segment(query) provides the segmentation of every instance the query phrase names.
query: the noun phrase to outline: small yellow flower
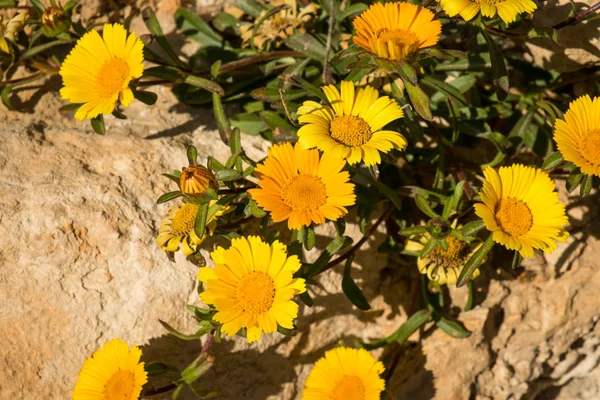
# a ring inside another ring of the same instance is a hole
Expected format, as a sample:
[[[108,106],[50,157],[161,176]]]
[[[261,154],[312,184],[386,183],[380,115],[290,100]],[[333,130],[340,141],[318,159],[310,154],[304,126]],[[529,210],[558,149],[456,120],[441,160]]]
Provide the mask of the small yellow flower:
[[[95,31],[88,32],[80,39],[64,61],[60,70],[64,86],[60,91],[61,97],[74,103],[83,103],[75,115],[75,119],[93,118],[101,114],[112,114],[118,99],[123,106],[128,106],[134,99],[133,93],[129,86],[130,81],[141,76],[143,72],[143,44],[133,32],[128,36],[124,27],[119,24],[105,24],[102,37]]]
[[[310,26],[315,20],[317,11],[319,6],[313,3],[299,9],[296,0],[277,0],[269,3],[274,7],[287,5],[286,8],[262,21],[261,25],[257,28],[254,36],[253,43],[256,48],[261,50],[267,45],[272,45],[277,48],[284,42],[282,41],[297,32],[302,33],[306,32],[306,28]],[[252,35],[256,27],[255,23],[242,23],[240,27],[241,35],[244,46],[249,46],[252,39]],[[256,20],[262,19],[269,11],[264,9]]]
[[[257,202],[258,206],[271,213],[272,221],[279,222],[287,220],[289,229],[299,229],[312,223],[319,224],[325,223],[326,219],[335,220],[347,214],[347,207],[355,204],[354,185],[348,182],[350,173],[342,171],[346,162],[327,153],[320,157],[317,150],[307,150],[298,145],[294,147],[289,143],[271,146],[268,151],[268,156],[263,163],[256,168],[256,174],[259,179],[258,188],[249,190],[249,195]]]
[[[592,100],[587,94],[570,103],[568,111],[564,114],[564,120],[558,118],[555,122],[555,129],[554,140],[557,142],[558,150],[562,153],[565,160],[572,162],[579,167],[584,174],[600,176],[600,97],[596,97]]]
[[[172,206],[168,211],[166,216],[161,222],[159,233],[156,239],[157,244],[165,251],[170,252],[177,252],[181,243],[182,244],[184,255],[188,256],[196,252],[199,245],[201,245],[206,238],[211,235],[217,225],[217,218],[230,211],[229,209],[218,209],[213,215],[209,214],[207,218],[206,228],[204,236],[200,239],[196,234],[194,229],[195,219],[199,209],[199,205],[187,203],[180,206]],[[216,202],[214,201],[210,203],[211,208]]]
[[[511,250],[519,251],[523,257],[530,257],[534,255],[534,249],[540,249],[549,254],[557,248],[556,241],[567,241],[568,233],[562,229],[569,221],[565,213],[565,206],[560,203],[555,184],[546,173],[541,170],[516,164],[508,167],[501,167],[498,172],[491,167],[487,167],[484,171],[485,180],[480,195],[483,203],[475,204],[475,213],[482,218],[488,230],[492,232],[494,242],[499,243]]]
[[[217,186],[214,174],[208,169],[200,165],[183,168],[180,178],[180,189],[182,193],[191,194],[199,194],[203,193],[210,188],[217,189]]]
[[[329,101],[330,105],[322,105],[313,101],[305,101],[302,106],[298,109],[299,121],[304,124],[298,131],[299,144],[305,148],[315,148],[347,160],[349,164],[356,164],[362,160],[369,166],[381,163],[380,152],[386,153],[393,149],[403,150],[407,144],[406,138],[398,132],[381,129],[390,122],[403,117],[404,113],[396,101],[387,96],[379,96],[378,91],[369,86],[355,90],[354,82],[342,81],[341,86],[341,92],[333,85],[321,87]]]
[[[298,305],[290,298],[306,290],[304,279],[293,278],[293,274],[300,269],[301,264],[297,256],[288,257],[285,245],[277,240],[271,245],[254,236],[233,239],[229,248],[219,247],[210,254],[215,264],[214,268],[199,268],[198,279],[205,284],[206,290],[199,295],[204,303],[213,305],[218,310],[213,319],[223,324],[222,331],[231,337],[245,327],[248,342],[258,341],[263,333],[274,333],[278,325],[287,329],[293,329],[293,321],[298,313]]]
[[[455,285],[459,275],[468,259],[477,251],[481,244],[472,247],[469,243],[450,235],[445,238],[448,244],[448,250],[444,250],[438,246],[432,251],[424,259],[418,258],[417,263],[418,269],[421,274],[427,275],[428,279],[442,285]],[[420,252],[431,237],[428,233],[419,238],[409,239],[406,245],[406,250]],[[470,279],[474,279],[480,275],[479,269],[476,269]]]
[[[421,49],[437,44],[441,30],[441,24],[439,20],[433,20],[434,14],[428,9],[405,2],[396,2],[392,3],[375,3],[353,20],[353,24],[357,34],[353,37],[354,43],[368,51],[376,57],[396,61],[400,61],[416,53]]]
[[[306,381],[302,399],[307,400],[379,400],[381,392],[385,389],[385,381],[379,376],[384,370],[383,364],[377,361],[370,353],[363,349],[356,349],[340,347],[326,352],[324,356],[316,362]]]
[[[459,14],[466,21],[472,20],[480,11],[482,16],[492,18],[497,14],[507,24],[514,22],[518,14],[533,12],[537,7],[534,1],[530,0],[439,0],[444,10],[451,18]]]
[[[10,20],[4,24],[2,15],[0,15],[0,51],[7,53],[12,52],[8,44],[7,39],[14,42],[16,40],[16,36],[23,28],[25,20],[27,16],[25,13],[19,13]]]
[[[73,400],[138,400],[143,386],[147,381],[147,374],[144,368],[144,363],[140,361],[142,353],[138,347],[134,346],[130,349],[127,343],[123,342],[119,339],[115,339],[106,343],[89,358],[84,363],[75,385],[72,397]]]

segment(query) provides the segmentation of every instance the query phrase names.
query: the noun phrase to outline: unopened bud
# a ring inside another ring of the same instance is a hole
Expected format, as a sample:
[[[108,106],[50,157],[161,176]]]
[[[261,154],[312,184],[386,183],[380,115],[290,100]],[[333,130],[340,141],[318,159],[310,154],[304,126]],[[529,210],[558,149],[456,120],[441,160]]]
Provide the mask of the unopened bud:
[[[183,168],[180,179],[180,189],[182,193],[189,194],[203,194],[207,189],[211,188],[216,190],[218,188],[214,174],[204,166],[198,165]]]

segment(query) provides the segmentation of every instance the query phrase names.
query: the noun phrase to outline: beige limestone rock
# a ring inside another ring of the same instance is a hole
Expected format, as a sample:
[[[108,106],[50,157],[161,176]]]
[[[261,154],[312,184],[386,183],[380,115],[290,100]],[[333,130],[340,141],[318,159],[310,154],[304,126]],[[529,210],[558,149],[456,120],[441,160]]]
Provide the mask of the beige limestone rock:
[[[526,41],[529,50],[533,56],[534,62],[546,69],[552,69],[562,72],[570,72],[589,66],[600,65],[600,20],[596,18],[573,26],[568,26],[558,30],[558,44],[547,38],[537,38]],[[538,27],[550,27],[566,19],[571,11],[571,2],[567,0],[550,0],[537,3],[539,8],[533,13],[533,26]],[[576,12],[580,12],[597,3],[597,0],[580,0],[573,2]]]

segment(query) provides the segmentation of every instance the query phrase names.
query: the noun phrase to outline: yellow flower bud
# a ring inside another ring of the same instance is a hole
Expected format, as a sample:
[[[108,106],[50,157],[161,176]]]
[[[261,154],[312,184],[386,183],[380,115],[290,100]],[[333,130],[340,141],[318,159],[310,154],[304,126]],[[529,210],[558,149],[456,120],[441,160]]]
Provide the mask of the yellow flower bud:
[[[217,189],[217,185],[214,174],[204,166],[198,165],[183,168],[180,179],[180,191],[187,194],[199,194],[203,193],[210,188]]]
[[[68,31],[71,22],[69,16],[65,15],[64,11],[58,8],[52,7],[48,7],[43,11],[41,18],[41,24],[45,35],[49,37],[54,37],[64,32]]]

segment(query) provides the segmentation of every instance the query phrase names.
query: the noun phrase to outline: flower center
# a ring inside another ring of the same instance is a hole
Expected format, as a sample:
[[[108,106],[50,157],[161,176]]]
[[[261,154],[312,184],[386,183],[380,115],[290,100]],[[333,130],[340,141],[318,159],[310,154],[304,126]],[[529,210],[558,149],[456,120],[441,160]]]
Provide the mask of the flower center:
[[[529,207],[522,201],[511,198],[502,198],[499,203],[496,210],[495,216],[498,224],[504,232],[514,236],[518,236],[526,234],[530,229],[533,223],[533,218]]]
[[[96,87],[101,98],[107,99],[112,97],[117,94],[122,90],[125,83],[130,78],[130,70],[126,61],[120,58],[114,57],[102,65],[96,78]]]
[[[336,385],[332,393],[332,400],[363,400],[365,397],[365,389],[364,384],[362,379],[356,376],[344,376]]]
[[[135,385],[134,373],[126,370],[120,370],[113,375],[112,375],[105,385],[103,393],[103,400],[131,400]]]
[[[417,35],[413,32],[408,30],[383,28],[378,31],[377,34],[378,39],[382,42],[392,42],[397,45],[402,45],[411,47],[419,44],[419,39]]]
[[[448,244],[448,250],[444,250],[438,246],[432,251],[428,257],[430,259],[438,266],[445,268],[453,268],[457,267],[459,268],[463,266],[469,253],[469,247],[467,243],[453,236],[447,236],[446,241]]]
[[[294,177],[287,182],[282,189],[281,196],[284,203],[294,211],[315,211],[325,204],[327,200],[326,188],[320,178],[315,176],[301,174]]]
[[[251,272],[240,280],[236,289],[236,299],[244,312],[256,315],[261,314],[270,310],[273,303],[276,291],[273,278],[268,274],[264,272]]]
[[[191,204],[184,204],[176,213],[172,223],[172,230],[175,235],[180,236],[184,236],[190,233],[194,228],[195,219],[198,212],[199,206]]]
[[[589,131],[582,137],[579,148],[581,156],[592,165],[596,166],[600,166],[600,129],[593,129]]]
[[[330,136],[338,142],[350,147],[359,147],[365,144],[371,139],[372,133],[369,124],[359,117],[343,115],[335,118],[330,124]]]

